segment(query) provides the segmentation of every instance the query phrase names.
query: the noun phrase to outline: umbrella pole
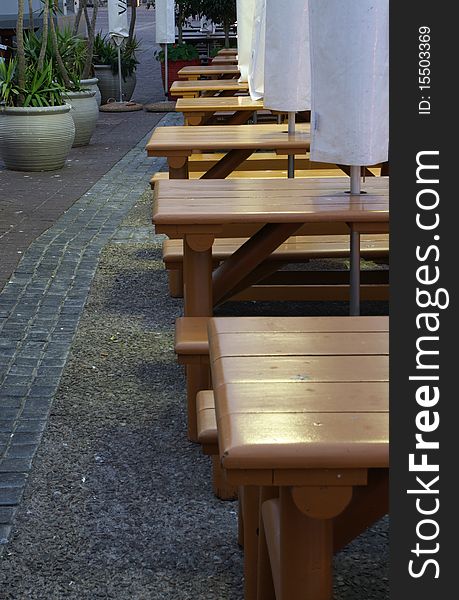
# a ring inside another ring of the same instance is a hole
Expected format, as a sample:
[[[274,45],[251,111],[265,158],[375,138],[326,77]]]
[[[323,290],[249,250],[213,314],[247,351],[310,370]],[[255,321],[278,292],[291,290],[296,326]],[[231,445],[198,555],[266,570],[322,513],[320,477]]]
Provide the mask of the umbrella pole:
[[[121,61],[121,46],[117,44],[118,60],[118,65],[119,85],[119,102],[121,103],[123,102],[122,83]]]
[[[352,226],[350,237],[350,316],[359,316],[360,312],[360,232],[355,230]],[[359,195],[361,192],[361,166],[351,166],[351,171],[350,175],[351,181],[351,195]]]
[[[288,134],[292,136],[295,132],[295,122],[296,112],[288,112]],[[295,155],[288,155],[288,178],[295,178]]]
[[[168,98],[169,90],[169,85],[168,66],[168,45],[166,42],[165,47],[165,94]]]

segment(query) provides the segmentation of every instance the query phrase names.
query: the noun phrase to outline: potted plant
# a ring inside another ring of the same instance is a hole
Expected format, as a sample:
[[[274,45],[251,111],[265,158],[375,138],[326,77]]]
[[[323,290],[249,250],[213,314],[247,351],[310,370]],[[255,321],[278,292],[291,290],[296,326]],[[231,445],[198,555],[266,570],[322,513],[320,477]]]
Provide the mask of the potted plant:
[[[111,99],[118,100],[119,94],[118,59],[116,48],[107,37],[99,32],[95,37],[94,48],[94,70],[99,82],[99,87],[102,99],[102,104],[106,104]],[[136,55],[140,45],[135,36],[128,38],[121,48],[121,63],[123,99],[128,102],[132,97],[136,83],[136,77],[135,72],[139,62]]]
[[[71,107],[71,113],[75,126],[75,137],[73,146],[83,146],[89,144],[97,123],[99,112],[94,90],[84,86],[81,82],[87,61],[87,45],[84,40],[74,35],[70,29],[59,30],[55,27],[52,13],[54,8],[51,3],[49,7],[50,21],[45,23],[40,37],[31,30],[25,36],[24,42],[26,58],[32,63],[39,61],[39,55],[43,47],[45,48],[45,57],[53,64],[57,80],[65,90],[64,99]]]
[[[24,171],[42,171],[62,168],[74,140],[75,128],[70,112],[70,105],[65,102],[64,96],[65,88],[57,79],[55,63],[46,57],[46,49],[48,42],[48,35],[43,35],[39,56],[35,62],[26,56],[24,45],[24,0],[18,0],[18,13],[16,33],[17,43],[16,56],[5,62],[0,62],[0,154],[7,168]],[[50,4],[45,1],[43,13],[44,22],[48,22]],[[52,18],[51,37],[55,45],[55,30]],[[64,65],[60,59],[59,68]]]
[[[179,43],[175,44],[168,44],[168,77],[169,89],[173,82],[179,79],[178,73],[183,67],[193,65],[200,65],[199,53],[197,49],[193,44],[183,43]],[[156,59],[161,62],[161,69],[163,84],[165,88],[165,52],[163,48],[162,50],[156,52],[155,55]],[[172,99],[168,89],[167,91],[169,99]]]

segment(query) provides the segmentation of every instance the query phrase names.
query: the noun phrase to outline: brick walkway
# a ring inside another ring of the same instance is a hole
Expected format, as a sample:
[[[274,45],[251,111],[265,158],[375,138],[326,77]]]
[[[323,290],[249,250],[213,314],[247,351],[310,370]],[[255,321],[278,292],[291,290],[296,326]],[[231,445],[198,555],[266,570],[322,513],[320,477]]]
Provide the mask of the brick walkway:
[[[145,153],[146,136],[60,217],[55,224],[36,239],[24,253],[21,261],[9,282],[0,294],[0,543],[5,542],[18,504],[52,404],[97,265],[100,252],[116,231],[118,224],[145,189],[152,174],[165,164],[163,159],[148,159]],[[166,115],[161,125],[177,123],[177,115]]]
[[[64,169],[46,173],[24,173],[7,171],[0,159],[0,291],[17,265],[23,253],[36,238],[47,229],[79,198],[89,189],[156,125],[163,114],[141,112],[114,114],[100,113],[96,130],[89,146],[72,149]],[[160,100],[164,98],[159,65],[153,56],[157,47],[154,43],[154,10],[146,10],[142,7],[138,11],[136,34],[141,42],[140,61],[137,71],[137,84],[133,98],[141,104]],[[108,31],[107,11],[104,7],[98,15],[97,30]]]

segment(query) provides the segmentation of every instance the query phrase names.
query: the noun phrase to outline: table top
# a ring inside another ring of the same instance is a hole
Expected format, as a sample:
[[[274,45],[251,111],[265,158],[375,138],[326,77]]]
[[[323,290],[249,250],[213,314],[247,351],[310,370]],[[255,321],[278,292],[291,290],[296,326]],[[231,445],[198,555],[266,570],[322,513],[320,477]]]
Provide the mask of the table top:
[[[231,91],[248,92],[248,83],[240,82],[236,79],[218,79],[216,80],[205,80],[187,81],[177,80],[172,83],[170,91],[173,96],[182,93],[202,92],[211,91],[215,92],[224,91]]]
[[[220,50],[219,49],[218,54],[219,56],[232,55],[236,56],[238,52],[237,48],[224,48]]]
[[[250,96],[233,96],[219,97],[209,96],[211,97],[187,98],[178,98],[176,105],[176,111],[183,112],[195,112],[204,113],[209,112],[242,111],[252,111],[263,110],[263,100],[252,100]]]
[[[181,69],[178,73],[179,77],[184,78],[190,76],[204,76],[227,75],[231,75],[238,76],[240,72],[238,66],[229,64],[224,64],[220,65],[216,63],[215,65],[193,66],[186,66]]]
[[[235,56],[215,56],[217,57],[213,58],[211,64],[214,65],[237,65],[238,63],[238,58]]]
[[[226,224],[338,222],[367,223],[389,223],[389,183],[386,177],[368,178],[362,188],[368,193],[360,195],[351,195],[346,192],[350,185],[348,177],[327,178],[244,180],[178,180],[160,181],[155,185],[154,204],[154,221],[158,227],[165,226],[178,233],[194,226],[212,225],[216,227]]]
[[[187,153],[191,154],[192,150],[199,149],[203,151],[218,150],[222,152],[226,151],[243,149],[264,150],[273,150],[294,149],[305,152],[309,149],[310,141],[310,123],[298,124],[294,134],[288,134],[286,125],[271,124],[253,125],[225,125],[188,127],[184,126],[156,127],[146,147],[148,155],[156,155],[170,151]]]
[[[388,317],[296,317],[213,318],[209,325],[209,344],[220,450],[224,468],[230,470],[259,469],[263,470],[388,467]]]

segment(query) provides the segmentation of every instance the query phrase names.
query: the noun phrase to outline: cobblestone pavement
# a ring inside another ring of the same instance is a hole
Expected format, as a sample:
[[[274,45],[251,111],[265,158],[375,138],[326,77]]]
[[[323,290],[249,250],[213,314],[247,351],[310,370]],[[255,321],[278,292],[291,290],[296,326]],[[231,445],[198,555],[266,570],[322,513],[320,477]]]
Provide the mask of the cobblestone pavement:
[[[163,159],[148,159],[145,153],[146,136],[87,192],[49,229],[30,245],[10,280],[0,294],[0,544],[7,540],[13,518],[24,488],[49,412],[87,296],[97,265],[100,252],[115,231],[122,218],[143,192],[152,174],[164,165]],[[161,125],[177,123],[177,115],[167,115]]]

